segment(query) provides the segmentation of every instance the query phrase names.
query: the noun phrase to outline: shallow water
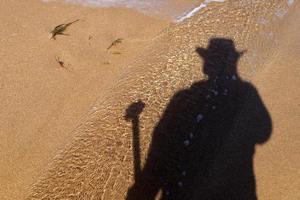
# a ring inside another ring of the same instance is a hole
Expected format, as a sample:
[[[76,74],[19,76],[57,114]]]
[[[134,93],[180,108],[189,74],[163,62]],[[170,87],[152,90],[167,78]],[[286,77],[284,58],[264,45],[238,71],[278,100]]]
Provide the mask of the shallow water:
[[[221,3],[227,0],[60,0],[69,3],[81,4],[81,5],[97,7],[123,7],[133,9],[148,15],[156,16],[170,19],[176,22],[180,22],[185,20],[191,17],[198,12],[209,5],[212,2],[217,2]],[[283,16],[287,13],[283,10],[278,10],[276,14],[279,18]],[[294,0],[286,0],[287,5],[290,6],[294,3]],[[41,0],[47,2],[53,1],[55,0]],[[248,2],[247,0],[243,0],[240,2]]]
[[[148,15],[162,17],[171,19],[175,21],[181,16],[199,6],[205,0],[148,0],[61,0],[68,3],[81,4],[86,6],[107,7],[124,7],[134,9],[138,11],[142,12]],[[41,0],[47,2],[54,1],[52,0]]]

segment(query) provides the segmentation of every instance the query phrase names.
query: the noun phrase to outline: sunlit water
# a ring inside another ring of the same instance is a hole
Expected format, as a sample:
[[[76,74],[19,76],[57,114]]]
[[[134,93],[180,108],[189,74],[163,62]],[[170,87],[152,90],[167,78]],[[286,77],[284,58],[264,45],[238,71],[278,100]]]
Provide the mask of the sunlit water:
[[[122,7],[134,9],[149,15],[163,17],[171,19],[175,21],[205,1],[203,0],[61,0],[68,3],[72,3],[79,4],[87,6],[106,7]],[[53,1],[54,0],[41,0],[45,2]]]
[[[191,17],[204,8],[208,6],[211,2],[215,2],[222,3],[228,0],[60,0],[68,3],[72,3],[79,4],[87,6],[104,7],[122,7],[134,9],[143,13],[154,16],[158,16],[168,18],[176,22],[181,22]],[[281,16],[285,14],[285,12],[279,9],[276,15]],[[290,7],[294,2],[294,0],[285,0]],[[53,1],[54,0],[41,0],[45,2]]]

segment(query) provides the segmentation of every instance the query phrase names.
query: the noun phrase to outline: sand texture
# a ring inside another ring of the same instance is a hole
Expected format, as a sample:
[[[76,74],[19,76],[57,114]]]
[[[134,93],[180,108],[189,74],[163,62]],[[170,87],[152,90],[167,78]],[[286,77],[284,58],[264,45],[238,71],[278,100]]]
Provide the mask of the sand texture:
[[[54,4],[45,6],[39,3],[32,3],[31,11],[20,11],[26,4],[15,0],[15,8],[1,2],[0,7],[7,13],[13,8],[19,17],[6,14],[1,30],[1,91],[1,139],[1,181],[4,185],[0,192],[4,199],[68,199],[150,199],[201,199],[239,199],[296,200],[300,198],[298,188],[300,184],[299,139],[298,133],[300,112],[299,99],[299,62],[300,4],[296,1],[289,7],[286,1],[226,1],[222,3],[214,3],[184,22],[167,26],[166,22],[143,16],[127,10],[101,10]],[[54,41],[49,40],[46,29],[61,19],[73,20],[86,16],[68,29],[71,36],[60,36]],[[234,71],[224,71],[224,85],[221,77],[213,77],[214,71],[208,70],[219,63],[225,54],[232,59],[226,61]],[[107,46],[117,37],[125,38],[116,51],[120,51],[122,55],[107,54],[106,49],[95,44]],[[216,54],[204,54],[214,45],[212,38],[218,38]],[[62,69],[55,60],[56,55],[65,60],[67,67]],[[99,20],[118,23],[113,26],[96,25]],[[65,14],[49,17],[50,13],[58,10]],[[118,24],[119,17],[128,19]],[[203,120],[203,126],[194,125]],[[128,23],[134,18],[137,23]],[[220,83],[221,87],[210,88]],[[111,14],[119,11],[119,15]],[[86,116],[82,117],[85,110]]]
[[[39,1],[0,1],[1,18],[0,45],[1,70],[0,87],[1,109],[0,120],[0,161],[1,199],[22,199],[26,190],[41,176],[41,172],[60,149],[64,148],[65,144],[73,137],[73,131],[80,122],[92,110],[95,100],[102,96],[109,87],[123,71],[123,67],[128,63],[169,23],[161,20],[157,20],[125,9],[95,9],[56,3],[45,4]],[[50,40],[50,31],[57,25],[70,22],[77,19],[81,20],[69,26],[66,32],[69,36],[58,35],[55,40]],[[123,38],[122,43],[106,51],[110,44],[118,38]],[[64,67],[59,66],[58,59],[64,62]]]

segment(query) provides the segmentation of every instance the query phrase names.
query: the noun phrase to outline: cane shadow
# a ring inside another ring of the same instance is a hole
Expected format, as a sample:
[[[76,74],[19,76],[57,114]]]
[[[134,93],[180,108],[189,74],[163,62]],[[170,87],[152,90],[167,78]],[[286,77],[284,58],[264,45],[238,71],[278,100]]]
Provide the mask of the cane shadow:
[[[194,83],[190,88],[179,91],[173,96],[154,130],[146,162],[143,169],[136,169],[136,177],[134,185],[128,191],[126,200],[152,200],[156,199],[167,200],[171,199],[185,200],[189,199],[214,200],[256,200],[256,184],[253,166],[253,159],[256,145],[265,143],[270,137],[272,129],[271,118],[256,89],[252,84],[241,79],[237,71],[237,64],[240,57],[245,52],[237,51],[232,40],[223,38],[212,38],[207,49],[197,47],[196,51],[204,61],[202,71],[209,78]],[[139,137],[136,125],[132,141],[137,141]],[[139,153],[134,152],[136,164],[138,157]],[[140,151],[137,147],[133,151]]]
[[[139,101],[132,103],[126,110],[125,117],[124,115],[125,120],[133,122],[132,123],[132,130],[133,138],[132,145],[133,149],[134,165],[134,169],[135,181],[138,182],[141,175],[141,165],[140,146],[140,142],[139,138],[140,132],[139,126],[140,122],[139,116],[142,112],[145,107],[145,103],[140,100]]]

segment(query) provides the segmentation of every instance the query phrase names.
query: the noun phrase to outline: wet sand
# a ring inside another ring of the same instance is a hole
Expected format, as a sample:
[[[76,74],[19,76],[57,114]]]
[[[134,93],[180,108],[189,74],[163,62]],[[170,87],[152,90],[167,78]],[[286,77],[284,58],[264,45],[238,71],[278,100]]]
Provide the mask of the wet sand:
[[[198,46],[205,48],[210,38],[215,37],[229,38],[233,39],[238,49],[248,50],[237,65],[242,79],[251,81],[256,88],[272,119],[272,131],[270,139],[263,144],[256,146],[253,165],[256,179],[256,188],[258,199],[298,199],[300,194],[297,190],[299,183],[299,138],[297,134],[300,110],[298,89],[299,81],[299,31],[300,5],[296,2],[289,8],[284,0],[265,3],[227,2],[223,4],[214,3],[190,19],[178,25],[172,25],[160,32],[168,23],[135,14],[126,10],[118,10],[129,19],[139,17],[140,21],[131,28],[121,23],[112,30],[108,29],[103,30],[103,26],[94,28],[98,21],[94,16],[111,18],[110,10],[102,10],[102,15],[93,10],[70,6],[56,7],[56,3],[46,7],[38,3],[32,3],[38,11],[35,16],[44,16],[43,10],[70,10],[55,19],[48,19],[47,23],[37,22],[41,27],[35,35],[32,31],[25,37],[26,30],[32,30],[32,20],[21,16],[13,20],[25,20],[22,28],[16,23],[8,25],[7,32],[1,32],[1,43],[5,44],[6,49],[1,49],[1,57],[5,56],[1,82],[1,97],[5,100],[1,112],[1,135],[1,154],[1,175],[4,186],[1,192],[4,199],[21,199],[28,193],[28,199],[69,199],[124,199],[128,190],[134,182],[131,123],[124,120],[124,112],[130,104],[141,99],[146,106],[140,117],[140,140],[142,164],[144,164],[152,137],[152,132],[168,103],[176,91],[188,87],[194,82],[206,78],[200,71],[203,63],[195,51]],[[67,18],[71,20],[84,15],[84,20],[69,28],[70,37],[59,37],[55,43],[49,40],[46,29]],[[94,45],[100,43],[107,47],[113,39],[109,36],[118,33],[115,37],[131,38],[117,49],[122,53],[119,58],[106,54],[105,49]],[[61,69],[54,60],[57,55],[63,58],[69,66],[69,70]],[[147,29],[141,28],[146,20],[153,25]],[[25,4],[15,2],[17,9],[22,9]],[[80,25],[86,27],[90,32],[78,30]],[[14,16],[6,15],[6,22],[12,21]],[[98,39],[98,35],[107,36],[105,40]],[[10,30],[16,30],[20,35],[14,35]],[[110,67],[107,71],[107,62],[111,62]],[[137,37],[142,42],[134,42]],[[288,10],[284,17],[280,15]],[[95,55],[96,49],[101,53]],[[99,57],[103,59],[98,64]],[[8,4],[0,7],[7,8]],[[129,53],[123,57],[124,52]],[[106,35],[107,31],[112,34]]]

